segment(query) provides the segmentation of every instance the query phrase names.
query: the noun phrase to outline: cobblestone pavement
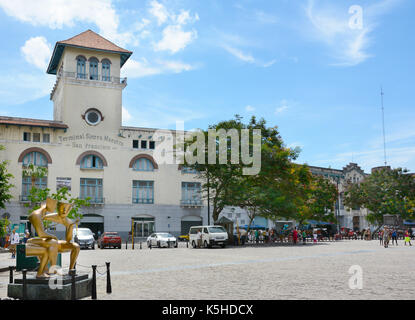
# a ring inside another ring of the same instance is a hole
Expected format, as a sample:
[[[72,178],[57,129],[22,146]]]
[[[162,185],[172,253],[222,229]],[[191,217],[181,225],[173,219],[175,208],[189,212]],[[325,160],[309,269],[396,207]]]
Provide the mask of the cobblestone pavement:
[[[116,249],[81,250],[77,267],[78,272],[91,272],[90,265],[95,264],[100,266],[97,281],[97,299],[240,299],[245,300],[254,299],[414,299],[415,281],[415,246],[405,247],[403,241],[399,241],[399,246],[392,246],[387,249],[379,245],[378,241],[344,240],[343,241],[301,245],[282,245],[247,247],[235,247],[204,249],[192,249],[182,242],[179,248],[154,248],[150,250],[143,245],[142,251],[137,244],[135,250]],[[363,289],[349,289],[349,279],[353,276],[348,271],[352,265],[361,266],[363,273]],[[111,262],[112,294],[106,294],[105,262]],[[0,298],[5,298],[7,294],[8,271],[0,274]],[[69,264],[69,254],[64,254],[63,261],[64,267]]]

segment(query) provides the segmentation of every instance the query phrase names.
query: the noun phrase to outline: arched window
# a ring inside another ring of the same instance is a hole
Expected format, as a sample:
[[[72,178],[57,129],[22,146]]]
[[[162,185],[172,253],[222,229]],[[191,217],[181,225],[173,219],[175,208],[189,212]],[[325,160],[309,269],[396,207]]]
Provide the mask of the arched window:
[[[111,62],[107,59],[103,59],[105,60],[102,60],[102,81],[110,81],[110,66]]]
[[[134,171],[154,171],[154,167],[152,162],[149,159],[145,158],[138,158],[134,163],[132,167]]]
[[[89,79],[92,80],[98,80],[98,60],[95,58],[90,58],[89,61]]]
[[[90,154],[85,156],[81,159],[80,166],[81,169],[103,169],[103,162],[101,158],[99,156]]]
[[[77,60],[77,78],[84,79],[86,79],[86,61],[85,57],[81,56],[78,56],[76,60]]]
[[[47,167],[48,163],[46,158],[42,153],[38,152],[30,152],[23,157],[22,164],[23,166],[27,166],[30,164],[37,166]]]

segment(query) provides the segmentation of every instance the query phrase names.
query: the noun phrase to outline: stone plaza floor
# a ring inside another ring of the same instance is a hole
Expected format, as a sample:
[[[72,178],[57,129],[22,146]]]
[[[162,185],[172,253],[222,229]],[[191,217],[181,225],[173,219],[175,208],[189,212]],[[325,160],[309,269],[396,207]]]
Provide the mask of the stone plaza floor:
[[[143,250],[136,243],[135,250],[127,249],[111,249],[81,250],[78,260],[77,268],[78,272],[91,272],[91,264],[99,265],[97,283],[97,298],[125,300],[132,299],[164,299],[169,300],[182,299],[186,300],[201,299],[269,300],[280,299],[415,299],[415,246],[405,246],[401,239],[399,245],[385,248],[376,240],[341,240],[343,241],[300,244],[295,246],[286,244],[200,249],[186,248],[186,243],[180,243],[179,248],[158,248],[148,249],[143,243]],[[349,280],[353,275],[348,272],[352,266],[359,266],[362,271],[362,289],[350,289]],[[7,294],[8,272],[0,272],[0,298],[5,298]],[[106,294],[105,262],[111,262],[111,274],[112,294]],[[10,254],[1,254],[0,259],[3,264],[7,264],[7,258],[11,263]],[[69,254],[63,254],[63,266],[69,265]],[[21,273],[17,272],[14,277],[21,277]]]

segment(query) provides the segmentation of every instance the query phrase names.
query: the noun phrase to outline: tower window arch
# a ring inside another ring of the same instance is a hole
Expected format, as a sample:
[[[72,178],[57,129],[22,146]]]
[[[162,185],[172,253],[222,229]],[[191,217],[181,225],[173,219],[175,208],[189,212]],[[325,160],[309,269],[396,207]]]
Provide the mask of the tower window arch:
[[[84,79],[86,79],[86,58],[82,56],[79,56],[76,58],[77,62],[77,78]]]
[[[42,153],[35,151],[29,153],[24,156],[22,161],[22,165],[26,167],[31,164],[35,165],[36,166],[47,167],[48,163],[47,159]]]
[[[133,167],[132,167],[134,171],[154,171],[154,167],[152,163],[149,159],[145,158],[139,158],[134,162]]]
[[[98,59],[94,58],[90,58],[89,61],[89,79],[92,80],[98,80]]]
[[[110,67],[111,63],[110,60],[106,59],[103,59],[101,63],[102,63],[102,81],[110,81]]]

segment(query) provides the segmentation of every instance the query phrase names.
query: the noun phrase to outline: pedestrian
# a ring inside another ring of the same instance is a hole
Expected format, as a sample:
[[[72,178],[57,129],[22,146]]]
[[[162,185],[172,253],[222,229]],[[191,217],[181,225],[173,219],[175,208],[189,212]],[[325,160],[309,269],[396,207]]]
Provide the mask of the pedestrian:
[[[389,232],[388,228],[385,228],[383,232],[383,239],[384,247],[387,248],[388,248],[389,240]]]
[[[23,241],[25,243],[25,245],[30,237],[29,229],[28,231],[26,228],[25,235]]]
[[[307,245],[306,244],[307,235],[305,230],[303,230],[302,235],[303,245]]]
[[[316,243],[317,243],[317,231],[318,230],[314,229],[313,234],[313,242]]]
[[[409,228],[408,232],[409,231],[410,238],[413,239],[414,235],[415,235],[412,229],[413,228]]]
[[[410,246],[412,246],[411,242],[410,239],[411,241],[410,235],[408,230],[406,230],[405,233],[405,243],[404,243],[406,247],[407,242],[408,243],[409,243]]]
[[[378,234],[379,239],[380,241],[380,245],[383,245],[383,236],[384,230],[380,230]]]
[[[198,229],[197,236],[198,249],[199,248],[201,248],[202,244],[202,236],[201,229]]]
[[[295,244],[297,243],[298,233],[296,229],[297,228],[294,228],[293,233],[293,243]]]
[[[259,239],[259,233],[258,229],[256,230],[255,231],[255,241],[258,245]]]
[[[392,234],[392,245],[394,244],[394,240],[397,247],[398,244],[397,239],[397,233],[396,229],[393,229]]]
[[[12,233],[10,236],[10,250],[12,253],[12,257],[10,258],[14,259],[15,258],[16,250],[17,243],[18,245],[20,241],[19,235],[16,231],[16,229],[14,229],[13,228]]]

